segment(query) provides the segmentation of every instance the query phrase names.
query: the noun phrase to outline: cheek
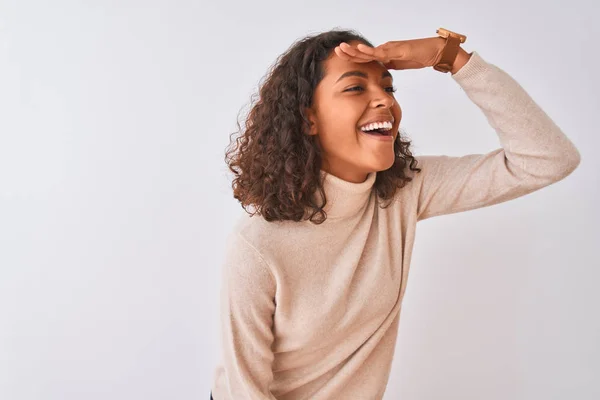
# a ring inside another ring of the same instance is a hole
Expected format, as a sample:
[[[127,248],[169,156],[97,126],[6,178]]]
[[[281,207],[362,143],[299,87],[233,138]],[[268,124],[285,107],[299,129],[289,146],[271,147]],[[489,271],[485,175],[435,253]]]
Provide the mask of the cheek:
[[[396,102],[393,108],[392,107],[392,112],[394,116],[394,118],[398,121],[401,119],[402,115],[402,110],[400,106],[396,100]]]
[[[345,146],[347,142],[354,140],[354,135],[352,135],[352,125],[345,124],[338,122],[335,126],[331,126],[326,130],[322,132],[320,139],[323,145],[331,151],[335,152],[335,150]]]
[[[333,136],[341,138],[345,136],[347,137],[349,132],[355,130],[364,112],[364,108],[352,102],[339,102],[336,107],[329,112],[324,125],[324,129],[328,134],[329,136]]]
[[[343,120],[339,118],[330,125],[324,130],[321,132],[320,139],[321,144],[326,151],[331,154],[337,154],[344,153],[355,146],[358,140],[359,133],[356,129],[356,120]]]
[[[395,121],[394,124],[397,128],[395,129],[399,129],[401,124],[402,115],[402,111],[400,107],[399,106],[395,106],[393,107],[392,107],[391,111]]]

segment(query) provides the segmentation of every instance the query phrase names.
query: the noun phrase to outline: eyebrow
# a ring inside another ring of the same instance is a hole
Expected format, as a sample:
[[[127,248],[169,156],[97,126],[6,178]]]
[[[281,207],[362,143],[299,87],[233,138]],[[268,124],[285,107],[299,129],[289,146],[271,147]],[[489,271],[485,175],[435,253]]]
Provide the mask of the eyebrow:
[[[343,79],[344,78],[351,76],[357,76],[365,78],[369,78],[367,74],[361,71],[355,70],[351,71],[348,71],[343,74],[337,79],[336,83]],[[381,77],[382,79],[388,77],[392,78],[393,81],[393,75],[392,77],[391,73],[387,70],[382,73]]]

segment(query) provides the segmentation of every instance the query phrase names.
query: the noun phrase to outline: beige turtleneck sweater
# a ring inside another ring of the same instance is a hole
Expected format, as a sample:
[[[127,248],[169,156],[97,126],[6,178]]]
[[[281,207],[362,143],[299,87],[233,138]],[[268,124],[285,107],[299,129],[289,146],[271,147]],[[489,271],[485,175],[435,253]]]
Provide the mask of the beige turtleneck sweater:
[[[460,157],[440,156],[417,156],[422,173],[411,173],[415,179],[397,191],[393,205],[385,209],[379,208],[373,186],[377,174],[371,173],[363,183],[351,183],[324,172],[328,218],[321,226],[305,222],[267,222],[260,216],[243,215],[229,237],[225,263],[222,267],[220,307],[220,346],[221,361],[215,370],[211,390],[215,400],[269,399],[302,400],[382,399],[387,384],[396,342],[402,300],[406,287],[417,222],[427,218],[489,206],[523,196],[565,178],[579,165],[580,155],[575,146],[511,76],[473,52],[468,62],[452,77],[472,101],[481,109],[496,132],[502,147],[485,154],[472,154]]]

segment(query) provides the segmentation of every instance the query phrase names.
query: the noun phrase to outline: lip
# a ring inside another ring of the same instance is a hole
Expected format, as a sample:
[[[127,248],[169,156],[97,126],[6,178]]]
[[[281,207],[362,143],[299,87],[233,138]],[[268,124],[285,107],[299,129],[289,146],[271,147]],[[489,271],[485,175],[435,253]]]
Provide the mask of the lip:
[[[368,138],[384,142],[393,142],[395,139],[395,135],[374,135],[368,134],[359,129],[357,130],[364,136],[368,137]]]

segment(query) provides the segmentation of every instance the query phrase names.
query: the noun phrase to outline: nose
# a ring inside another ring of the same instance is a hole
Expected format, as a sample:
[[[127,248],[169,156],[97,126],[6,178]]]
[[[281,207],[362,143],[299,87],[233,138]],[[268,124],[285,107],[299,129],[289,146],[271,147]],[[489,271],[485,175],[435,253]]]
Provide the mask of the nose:
[[[379,107],[390,108],[394,105],[395,101],[395,99],[386,92],[382,96],[378,96],[377,98],[373,100],[373,103],[374,107]]]

